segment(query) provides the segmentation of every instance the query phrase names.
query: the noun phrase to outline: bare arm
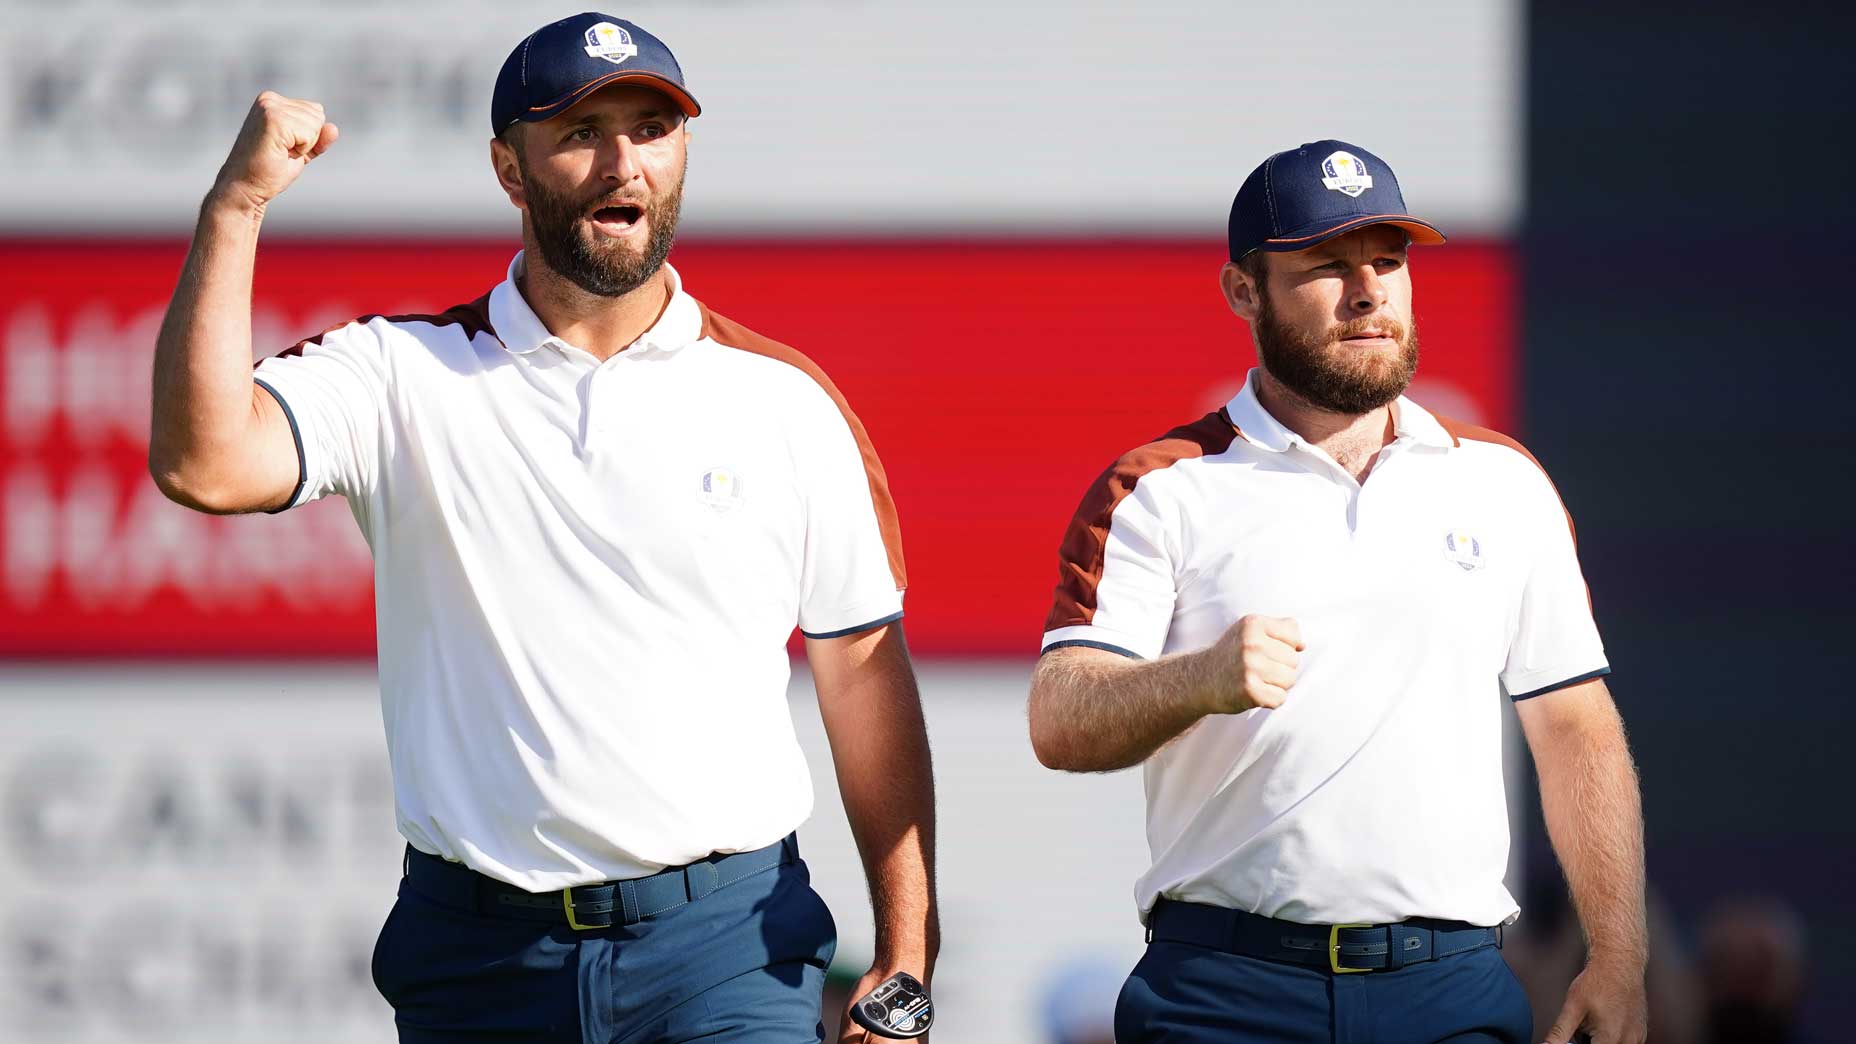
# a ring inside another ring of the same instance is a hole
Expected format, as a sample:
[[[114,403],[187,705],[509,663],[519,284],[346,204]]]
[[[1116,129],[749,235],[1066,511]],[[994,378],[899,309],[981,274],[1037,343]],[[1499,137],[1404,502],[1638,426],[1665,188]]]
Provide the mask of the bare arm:
[[[324,121],[321,106],[264,92],[254,104],[226,162],[202,206],[192,245],[157,339],[153,376],[153,403],[149,453],[149,471],[165,495],[186,506],[218,514],[281,507],[299,479],[295,444],[280,405],[252,380],[251,293],[258,232],[266,207],[309,163],[336,141],[337,129]]]
[[[1028,707],[1032,746],[1045,767],[1073,771],[1110,771],[1138,764],[1208,714],[1227,714],[1280,705],[1294,681],[1302,639],[1294,620],[1247,615],[1231,627],[1209,648],[1148,661],[1133,660],[1105,650],[1083,647],[1056,648],[1041,658],[1034,674]]]
[[[931,758],[917,689],[900,623],[838,638],[807,640],[806,644],[845,810],[864,864],[875,919],[876,953],[873,966],[851,993],[857,998],[896,971],[907,971],[927,984],[938,956],[940,937],[934,883],[934,802]],[[861,1033],[847,1016],[843,1025]]]
[[[1596,680],[1519,702],[1517,711],[1536,766],[1549,837],[1563,869],[1588,942],[1588,966],[1574,982],[1548,1039],[1564,1042],[1583,1026],[1596,1044],[1640,1044],[1647,1035],[1644,977],[1648,943],[1645,918],[1643,833],[1638,779],[1616,706],[1603,682]]]

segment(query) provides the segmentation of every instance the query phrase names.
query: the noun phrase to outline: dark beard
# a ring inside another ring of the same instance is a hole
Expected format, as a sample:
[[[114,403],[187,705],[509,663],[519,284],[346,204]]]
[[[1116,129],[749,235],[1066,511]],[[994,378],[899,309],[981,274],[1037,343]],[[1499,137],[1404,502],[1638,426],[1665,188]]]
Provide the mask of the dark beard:
[[[548,267],[592,295],[619,298],[645,284],[663,266],[671,250],[679,217],[683,179],[680,173],[677,184],[649,200],[641,217],[647,216],[651,227],[643,252],[636,255],[617,243],[608,243],[605,250],[596,249],[592,231],[580,225],[592,205],[610,197],[578,202],[544,188],[523,168],[530,225],[542,258]]]
[[[1409,386],[1419,363],[1419,343],[1415,324],[1409,327],[1390,319],[1356,319],[1329,329],[1319,339],[1280,323],[1260,286],[1259,315],[1251,330],[1263,368],[1289,391],[1316,409],[1343,415],[1363,415],[1391,403]],[[1347,356],[1340,340],[1370,328],[1380,328],[1400,343],[1398,358],[1388,362],[1377,357],[1365,361]]]

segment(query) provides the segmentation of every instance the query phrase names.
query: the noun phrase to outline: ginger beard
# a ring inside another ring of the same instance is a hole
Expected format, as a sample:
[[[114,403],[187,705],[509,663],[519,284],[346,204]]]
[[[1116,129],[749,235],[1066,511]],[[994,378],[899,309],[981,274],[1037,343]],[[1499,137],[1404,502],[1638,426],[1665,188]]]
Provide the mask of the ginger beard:
[[[1316,409],[1344,415],[1362,415],[1391,403],[1409,386],[1419,362],[1419,342],[1415,324],[1408,325],[1388,317],[1364,317],[1333,325],[1316,335],[1283,323],[1274,311],[1263,279],[1256,282],[1259,310],[1251,331],[1263,368],[1286,389]],[[1398,343],[1396,354],[1348,346],[1343,339],[1373,330],[1381,331]]]
[[[679,171],[676,182],[650,198],[609,192],[583,201],[550,191],[534,178],[522,163],[529,222],[539,250],[548,267],[592,295],[618,298],[645,284],[664,265],[673,244],[678,221],[685,171]],[[597,235],[586,220],[597,210],[610,206],[638,207],[637,220],[649,220],[648,235],[641,249],[627,240]]]

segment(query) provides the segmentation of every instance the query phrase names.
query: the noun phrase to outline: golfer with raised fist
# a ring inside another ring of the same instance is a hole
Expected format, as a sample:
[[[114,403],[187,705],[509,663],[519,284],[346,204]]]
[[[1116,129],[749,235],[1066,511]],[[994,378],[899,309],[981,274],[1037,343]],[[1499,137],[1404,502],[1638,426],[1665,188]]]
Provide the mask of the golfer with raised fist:
[[[667,45],[635,23],[591,11],[539,27],[510,50],[489,100],[487,165],[520,220],[521,242],[502,281],[477,299],[433,314],[359,317],[252,365],[251,288],[259,227],[268,207],[338,136],[319,104],[266,93],[258,98],[209,195],[156,348],[150,470],[169,498],[209,512],[280,511],[328,495],[344,496],[374,555],[379,677],[399,828],[407,843],[398,899],[374,949],[373,975],[405,1042],[815,1042],[822,1036],[820,998],[837,931],[800,858],[795,831],[813,808],[812,780],[790,718],[788,638],[802,631],[847,815],[869,878],[877,941],[858,995],[902,972],[928,983],[937,954],[931,759],[902,629],[903,556],[885,474],[862,425],[824,372],[796,350],[755,334],[697,301],[668,260],[681,208],[690,123],[701,111]],[[846,1017],[841,1040],[866,1034]]]

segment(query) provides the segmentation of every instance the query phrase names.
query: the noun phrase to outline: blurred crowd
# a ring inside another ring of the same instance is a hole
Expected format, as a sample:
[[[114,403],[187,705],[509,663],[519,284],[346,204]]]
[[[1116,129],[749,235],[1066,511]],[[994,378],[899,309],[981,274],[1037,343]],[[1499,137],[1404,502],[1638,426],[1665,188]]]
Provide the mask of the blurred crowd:
[[[1650,1044],[1831,1044],[1827,1039],[1805,1036],[1800,1028],[1808,973],[1807,941],[1803,918],[1793,906],[1774,895],[1749,893],[1721,898],[1689,924],[1673,916],[1651,884],[1648,906],[1651,952],[1646,981],[1650,1011]],[[1585,942],[1564,886],[1554,867],[1540,867],[1530,874],[1525,917],[1507,935],[1505,955],[1527,992],[1536,1015],[1536,1032],[1544,1038],[1568,986],[1585,962]]]

